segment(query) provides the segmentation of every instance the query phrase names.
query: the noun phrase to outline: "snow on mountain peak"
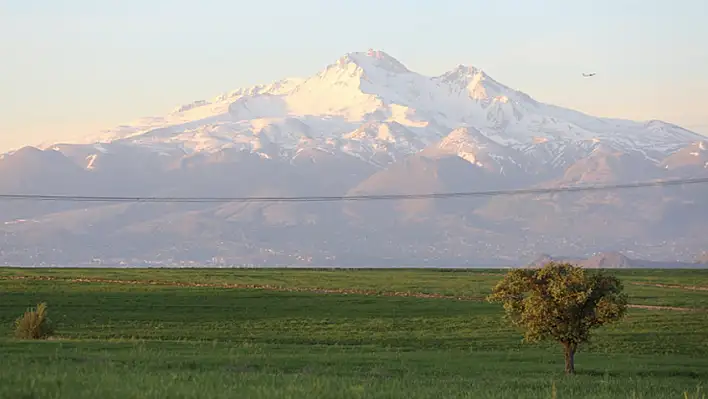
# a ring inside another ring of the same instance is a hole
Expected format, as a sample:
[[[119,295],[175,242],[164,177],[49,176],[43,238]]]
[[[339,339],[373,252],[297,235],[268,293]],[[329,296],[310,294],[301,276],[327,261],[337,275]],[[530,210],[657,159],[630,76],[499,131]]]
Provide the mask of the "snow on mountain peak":
[[[503,174],[513,173],[523,167],[522,165],[523,161],[519,159],[521,153],[511,148],[505,147],[495,142],[487,137],[477,129],[470,127],[462,127],[453,130],[446,136],[434,147],[430,147],[424,151],[432,155],[452,155],[463,159],[476,166],[487,170],[494,173]]]
[[[439,147],[443,148],[452,145],[464,144],[469,143],[475,142],[476,143],[481,135],[476,129],[468,127],[464,127],[455,129],[448,134],[444,139],[439,142]]]
[[[439,79],[444,82],[454,84],[460,84],[464,86],[467,86],[471,84],[476,85],[488,78],[487,74],[483,71],[473,66],[469,66],[461,64],[458,64],[455,68],[440,76]]]
[[[457,88],[466,90],[471,98],[477,100],[500,100],[504,102],[508,101],[507,94],[513,91],[512,90],[494,80],[482,70],[475,67],[459,64],[458,66],[442,75],[436,78],[441,82]]]
[[[559,152],[570,143],[602,140],[618,148],[669,151],[699,140],[698,135],[676,126],[658,121],[643,123],[594,117],[574,111],[537,102],[527,95],[503,85],[477,67],[461,64],[440,76],[430,77],[413,72],[389,54],[378,50],[347,53],[312,77],[286,79],[236,90],[220,95],[208,101],[202,100],[178,107],[165,116],[140,119],[132,124],[117,127],[87,141],[93,143],[138,145],[164,152],[171,148],[186,152],[218,151],[225,148],[237,148],[254,151],[267,147],[295,150],[304,143],[330,149],[335,147],[350,153],[380,151],[409,153],[419,151],[461,127],[472,129],[472,139],[459,132],[446,138],[449,142],[464,139],[470,144],[491,146],[498,152],[507,147],[531,153],[530,147],[557,148]]]
[[[370,49],[368,52],[357,52],[349,53],[339,59],[337,63],[339,66],[352,63],[369,72],[373,69],[379,69],[393,74],[404,73],[412,73],[409,69],[399,61],[383,51]]]

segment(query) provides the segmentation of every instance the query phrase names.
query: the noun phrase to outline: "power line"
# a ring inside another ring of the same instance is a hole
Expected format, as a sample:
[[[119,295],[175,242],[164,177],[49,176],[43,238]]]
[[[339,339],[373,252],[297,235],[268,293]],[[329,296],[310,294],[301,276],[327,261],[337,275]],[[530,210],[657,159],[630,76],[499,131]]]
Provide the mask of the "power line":
[[[0,201],[54,201],[77,202],[111,202],[172,203],[225,203],[274,202],[320,202],[353,201],[396,200],[438,199],[470,197],[503,196],[538,194],[547,194],[588,191],[607,191],[647,187],[655,187],[700,184],[708,183],[708,177],[702,178],[665,180],[620,184],[573,186],[550,188],[539,188],[507,190],[418,194],[359,195],[355,196],[309,196],[287,197],[134,197],[100,196],[39,195],[35,194],[0,194]]]

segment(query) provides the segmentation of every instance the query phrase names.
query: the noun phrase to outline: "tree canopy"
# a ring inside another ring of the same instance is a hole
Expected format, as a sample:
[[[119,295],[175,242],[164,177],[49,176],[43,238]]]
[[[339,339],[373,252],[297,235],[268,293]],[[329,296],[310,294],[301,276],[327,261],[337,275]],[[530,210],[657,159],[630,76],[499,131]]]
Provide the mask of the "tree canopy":
[[[592,329],[617,321],[625,315],[627,307],[627,298],[623,291],[623,286],[620,280],[601,271],[588,272],[583,268],[566,263],[551,262],[539,269],[516,269],[509,272],[495,287],[492,293],[487,299],[491,302],[501,302],[511,323],[525,330],[524,339],[527,343],[545,340],[555,340],[563,345],[565,356],[565,371],[569,374],[575,373],[574,358],[579,345],[589,340]]]

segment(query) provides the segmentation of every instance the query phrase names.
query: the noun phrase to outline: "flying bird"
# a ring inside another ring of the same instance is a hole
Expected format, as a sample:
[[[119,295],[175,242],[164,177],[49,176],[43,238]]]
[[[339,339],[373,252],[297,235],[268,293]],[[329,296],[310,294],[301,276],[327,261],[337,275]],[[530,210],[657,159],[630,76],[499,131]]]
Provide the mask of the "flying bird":
[[[588,73],[590,74],[583,73],[582,75],[585,77],[591,77],[596,75],[596,73]]]

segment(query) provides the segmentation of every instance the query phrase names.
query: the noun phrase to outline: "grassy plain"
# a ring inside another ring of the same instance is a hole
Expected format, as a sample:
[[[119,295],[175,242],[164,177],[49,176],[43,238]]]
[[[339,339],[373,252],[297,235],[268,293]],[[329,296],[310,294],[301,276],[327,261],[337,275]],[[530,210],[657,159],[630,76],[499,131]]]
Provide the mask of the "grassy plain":
[[[564,377],[561,350],[554,344],[522,345],[520,333],[501,323],[501,307],[480,302],[505,271],[378,270],[185,269],[0,269],[0,398],[435,398],[667,398],[702,397],[708,386],[708,289],[708,271],[657,270],[617,271],[634,305],[671,307],[680,309],[631,309],[627,318],[616,325],[598,330],[592,343],[581,349],[577,359],[578,376]],[[59,337],[46,343],[12,340],[12,322],[25,308],[46,300]]]

